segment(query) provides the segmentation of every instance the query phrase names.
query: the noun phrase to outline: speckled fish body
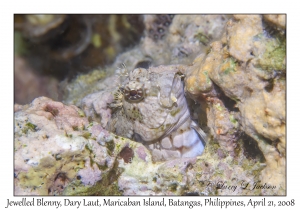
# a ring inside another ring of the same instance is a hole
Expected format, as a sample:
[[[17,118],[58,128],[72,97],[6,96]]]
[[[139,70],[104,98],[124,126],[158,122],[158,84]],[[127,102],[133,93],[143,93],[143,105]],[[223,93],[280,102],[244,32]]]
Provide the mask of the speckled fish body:
[[[163,67],[155,67],[148,70],[141,68],[135,69],[128,74],[123,80],[122,84],[118,90],[120,94],[117,103],[120,108],[115,113],[111,122],[110,121],[109,129],[118,135],[133,139],[147,145],[152,152],[154,161],[183,157],[193,157],[201,154],[204,148],[204,143],[205,133],[196,131],[202,130],[190,119],[190,114],[185,97],[183,84],[181,80],[181,76],[177,74],[177,70],[176,66],[169,66],[169,68]]]

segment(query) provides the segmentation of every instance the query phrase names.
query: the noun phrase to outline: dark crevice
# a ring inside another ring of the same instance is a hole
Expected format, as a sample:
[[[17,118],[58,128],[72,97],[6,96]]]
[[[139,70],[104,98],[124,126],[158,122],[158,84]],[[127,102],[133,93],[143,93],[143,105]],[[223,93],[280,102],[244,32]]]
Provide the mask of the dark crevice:
[[[223,102],[225,107],[230,111],[238,112],[239,110],[236,106],[236,104],[237,102],[229,97],[225,95],[225,94],[221,88],[219,87],[214,83],[214,86],[215,88],[219,94],[219,99]]]
[[[94,196],[101,196],[106,195],[104,196],[113,195],[120,195],[124,192],[123,191],[117,188],[117,181],[122,173],[124,172],[124,169],[119,167],[119,162],[117,161],[116,160],[111,170],[106,174],[104,174],[102,179],[99,183],[99,184],[95,186],[95,192],[94,192],[89,195]],[[98,190],[101,189],[103,190]]]
[[[44,111],[49,112],[55,117],[59,114],[59,110],[55,107],[48,104],[45,108]]]
[[[262,162],[263,164],[266,160],[261,150],[259,149],[258,144],[255,140],[245,133],[243,132],[241,135],[241,139],[243,140],[244,152],[245,157],[248,159],[256,160]]]
[[[268,79],[268,83],[264,88],[267,92],[271,92],[273,90],[274,84],[274,79],[273,78],[269,80]]]
[[[207,126],[207,121],[206,106],[207,106],[205,102],[201,102],[199,105],[199,103],[195,104],[195,101],[192,99],[187,95],[186,94],[187,103],[191,114],[192,120],[198,124],[203,130],[207,130],[205,129]],[[194,114],[195,113],[197,114]]]
[[[183,196],[200,196],[198,192],[186,192],[188,193],[184,193]]]
[[[275,74],[275,78],[281,79],[282,78],[286,78],[286,72],[282,71],[278,71],[274,70]]]
[[[262,22],[263,24],[263,30],[266,36],[269,37],[276,37],[281,38],[279,39],[285,38],[286,31],[277,27],[274,23],[269,22],[265,19],[264,18]]]
[[[266,143],[270,145],[273,145],[273,141],[269,139],[262,136],[263,135],[258,135],[258,138],[261,139]]]
[[[58,179],[62,179],[60,180],[64,182],[68,179],[66,173],[58,173],[54,180],[55,181]]]
[[[275,148],[278,153],[281,154],[280,151],[279,151],[277,146],[280,141],[281,140],[277,139],[276,140],[272,142],[272,144]]]
[[[147,60],[142,61],[138,62],[135,66],[135,68],[143,68],[148,69],[150,67],[151,63],[151,61]]]

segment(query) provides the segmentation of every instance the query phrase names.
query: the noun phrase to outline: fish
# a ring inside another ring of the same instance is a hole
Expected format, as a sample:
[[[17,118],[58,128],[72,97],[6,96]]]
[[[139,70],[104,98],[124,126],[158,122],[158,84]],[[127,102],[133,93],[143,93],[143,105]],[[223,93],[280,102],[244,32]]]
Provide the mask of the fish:
[[[205,146],[206,139],[206,135],[198,125],[192,120],[184,91],[184,84],[182,80],[184,76],[181,71],[181,65],[175,65],[152,67],[148,69],[142,68],[138,68],[128,71],[125,66],[117,72],[120,76],[120,86],[113,92],[114,98],[113,102],[109,105],[113,110],[112,118],[108,124],[107,129],[117,135],[125,137],[144,144],[151,152],[154,161],[162,161],[184,157],[195,157],[202,154]]]

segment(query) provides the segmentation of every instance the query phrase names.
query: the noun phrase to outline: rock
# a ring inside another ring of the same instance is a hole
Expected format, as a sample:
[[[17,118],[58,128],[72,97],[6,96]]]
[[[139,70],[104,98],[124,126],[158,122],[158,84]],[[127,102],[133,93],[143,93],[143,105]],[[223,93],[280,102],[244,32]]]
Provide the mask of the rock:
[[[254,182],[254,177],[263,167],[259,162],[248,161],[242,153],[234,160],[230,155],[220,161],[212,143],[207,146],[205,155],[197,158],[181,158],[163,162],[152,162],[152,156],[148,149],[141,144],[108,132],[95,122],[88,123],[87,118],[83,116],[81,110],[73,106],[68,106],[50,99],[43,97],[34,100],[30,105],[24,106],[15,113],[15,195],[22,195],[151,195],[180,195],[191,192],[214,195],[219,194],[237,194],[241,191],[220,190],[215,191],[215,187],[207,188],[208,182],[202,183],[205,179],[209,179],[212,183],[217,183],[219,179],[225,175],[229,179],[235,178],[233,183],[238,183],[245,179]],[[248,166],[247,170],[243,172],[242,166]],[[215,160],[208,165],[206,160]],[[205,172],[205,176],[198,175]],[[240,172],[247,173],[247,177]],[[232,163],[238,160],[238,164]],[[219,171],[221,164],[223,168]]]
[[[29,106],[24,106],[15,113],[15,195],[22,195],[28,194],[37,195],[60,195],[68,191],[72,184],[80,182],[82,187],[87,186],[93,186],[97,182],[103,179],[106,173],[98,168],[112,168],[114,161],[110,159],[106,148],[100,145],[96,142],[95,129],[100,130],[97,134],[101,134],[102,129],[97,124],[89,123],[83,112],[73,105],[67,106],[59,102],[55,102],[45,97],[35,99]],[[102,141],[101,137],[98,141]]]
[[[265,20],[269,22],[282,29],[285,29],[286,27],[286,15],[273,14],[272,16],[272,14],[268,14],[263,16]]]
[[[200,55],[194,62],[189,74],[186,79],[186,89],[193,99],[206,103],[208,107],[207,111],[208,125],[212,132],[214,139],[218,141],[222,149],[233,151],[235,141],[239,139],[238,133],[244,132],[257,142],[259,149],[263,154],[266,161],[266,166],[261,175],[261,182],[269,182],[271,185],[278,186],[271,192],[275,194],[285,194],[285,137],[285,70],[285,38],[282,34],[278,33],[271,36],[263,31],[262,17],[259,15],[235,15],[234,18],[228,21],[226,31],[221,41],[211,43],[211,52],[207,55]],[[216,85],[205,85],[205,81],[209,84],[211,80]],[[276,179],[272,178],[272,173],[277,174]],[[271,191],[264,190],[263,194],[267,194]],[[231,110],[232,115],[229,115]]]

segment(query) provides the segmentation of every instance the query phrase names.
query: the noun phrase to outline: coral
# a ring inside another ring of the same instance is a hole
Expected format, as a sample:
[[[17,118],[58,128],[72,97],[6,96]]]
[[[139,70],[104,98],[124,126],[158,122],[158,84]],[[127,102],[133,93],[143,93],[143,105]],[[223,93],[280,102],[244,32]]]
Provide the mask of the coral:
[[[147,33],[147,35],[153,39],[154,40],[163,39],[165,36],[169,26],[171,25],[172,20],[174,17],[174,15],[148,15],[144,16],[144,21]]]

